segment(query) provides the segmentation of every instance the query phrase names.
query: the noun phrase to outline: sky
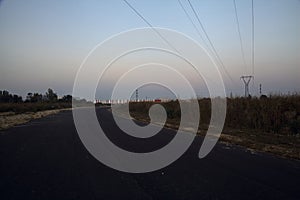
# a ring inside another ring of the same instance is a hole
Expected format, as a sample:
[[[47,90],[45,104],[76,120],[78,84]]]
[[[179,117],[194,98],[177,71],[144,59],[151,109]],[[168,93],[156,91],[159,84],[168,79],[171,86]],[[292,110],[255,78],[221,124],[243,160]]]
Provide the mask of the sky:
[[[58,95],[71,94],[76,73],[84,59],[95,46],[113,35],[135,28],[148,27],[148,25],[121,0],[101,1],[77,1],[65,0],[61,1],[35,0],[22,1],[18,0],[2,0],[0,4],[0,90],[5,90],[24,96],[29,92],[37,92],[44,93],[48,88],[52,88]],[[258,95],[258,86],[262,83],[262,90],[264,94],[276,93],[300,92],[300,36],[300,0],[254,0],[255,26],[255,49],[254,82],[250,87],[250,93]],[[215,48],[223,62],[227,72],[233,80],[232,82],[224,71],[222,72],[227,94],[243,95],[243,84],[240,79],[241,75],[252,74],[251,59],[251,0],[236,0],[237,11],[247,67],[245,67],[242,59],[233,2],[232,0],[190,0],[197,12],[201,21]],[[168,0],[164,1],[128,0],[131,5],[143,15],[146,20],[156,27],[168,28],[183,33],[205,46],[209,41],[203,41],[181,8],[177,0]],[[164,97],[164,93],[149,89],[143,91],[141,88],[141,98],[149,97],[154,98]],[[195,24],[201,29],[186,0],[180,0],[191,16]],[[97,98],[108,98],[108,93],[104,91],[97,93]],[[201,89],[196,94],[201,96]],[[201,37],[205,37],[203,31]]]

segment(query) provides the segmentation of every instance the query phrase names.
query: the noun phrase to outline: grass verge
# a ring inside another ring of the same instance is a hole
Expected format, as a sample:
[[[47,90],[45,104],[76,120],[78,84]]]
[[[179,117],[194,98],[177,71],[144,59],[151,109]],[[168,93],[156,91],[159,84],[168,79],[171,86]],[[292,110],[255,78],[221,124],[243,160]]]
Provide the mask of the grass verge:
[[[262,130],[252,130],[248,128],[229,128],[225,127],[223,131],[219,140],[220,142],[242,146],[246,148],[252,152],[265,152],[270,153],[274,155],[286,158],[300,160],[300,134],[278,134],[274,133],[266,132]],[[134,119],[148,123],[151,122],[147,112],[142,112],[136,109],[129,112]],[[177,118],[169,119],[168,117],[165,127],[177,130],[179,125],[179,119]],[[198,133],[200,135],[205,136],[207,129],[208,125],[200,123]]]
[[[44,117],[50,115],[55,114],[61,111],[72,109],[70,108],[62,108],[64,109],[59,109],[47,110],[35,112],[28,112],[16,114],[15,112],[4,112],[0,113],[0,130],[4,130],[14,126],[26,123],[34,119],[36,119]]]

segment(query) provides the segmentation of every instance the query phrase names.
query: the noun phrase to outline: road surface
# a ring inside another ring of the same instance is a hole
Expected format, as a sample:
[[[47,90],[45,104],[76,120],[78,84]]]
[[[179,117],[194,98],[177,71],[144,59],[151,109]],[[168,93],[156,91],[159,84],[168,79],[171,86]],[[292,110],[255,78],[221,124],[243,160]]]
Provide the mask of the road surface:
[[[0,132],[0,198],[4,200],[9,199],[129,199],[243,199],[300,199],[300,162],[280,158],[267,154],[250,152],[240,147],[218,143],[211,153],[202,160],[197,157],[202,140],[201,136],[197,137],[186,153],[179,159],[167,167],[155,172],[140,174],[130,174],[117,171],[105,166],[90,155],[81,142],[74,125],[71,111],[65,111],[58,114],[40,119]],[[137,152],[145,152],[160,148],[169,142],[174,137],[174,131],[166,129],[152,138],[146,139],[134,139],[122,133],[115,124],[109,111],[101,107],[97,112],[101,117],[101,124],[111,140],[122,148]]]

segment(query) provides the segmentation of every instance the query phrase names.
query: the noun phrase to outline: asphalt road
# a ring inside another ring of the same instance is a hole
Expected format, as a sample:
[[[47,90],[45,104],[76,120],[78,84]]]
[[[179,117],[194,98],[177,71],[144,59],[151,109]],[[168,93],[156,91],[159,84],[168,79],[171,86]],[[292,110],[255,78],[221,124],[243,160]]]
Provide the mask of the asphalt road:
[[[179,159],[167,167],[155,172],[140,174],[128,174],[111,169],[98,161],[85,149],[78,136],[74,125],[71,111],[67,111],[40,119],[0,132],[0,199],[12,199],[124,199],[265,199],[300,199],[300,162],[279,158],[268,154],[258,153],[252,153],[241,147],[218,144],[208,156],[203,159],[197,157],[200,146],[203,138],[197,137],[186,153]],[[135,139],[122,133],[114,123],[109,112],[105,109],[97,109],[98,113],[101,117],[101,123],[110,139],[122,148],[137,152],[145,152],[162,147],[174,137],[174,131],[166,129],[152,138],[146,139]]]

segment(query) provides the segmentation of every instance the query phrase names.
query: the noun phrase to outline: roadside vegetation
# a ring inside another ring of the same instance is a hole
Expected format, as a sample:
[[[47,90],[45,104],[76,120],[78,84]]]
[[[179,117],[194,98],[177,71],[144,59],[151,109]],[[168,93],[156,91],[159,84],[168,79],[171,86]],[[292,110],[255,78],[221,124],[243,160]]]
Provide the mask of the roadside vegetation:
[[[224,142],[238,144],[246,147],[250,150],[255,150],[269,152],[282,156],[291,158],[300,159],[300,95],[296,94],[295,95],[283,96],[266,96],[264,95],[259,98],[245,98],[239,97],[227,99],[227,113],[224,128],[220,139]],[[168,118],[165,126],[171,128],[178,128],[180,120],[180,107],[178,101],[162,102],[160,104],[164,106],[166,110]],[[209,98],[198,99],[201,115],[198,134],[205,135],[209,125],[211,105]],[[148,114],[149,108],[156,102],[131,102],[129,106],[131,115],[136,119],[148,122],[150,121]]]
[[[15,94],[11,94],[7,91],[3,90],[2,92],[0,89],[0,113],[7,112],[13,112],[17,114],[21,113],[30,112],[36,112],[46,110],[60,109],[67,108],[72,108],[72,100],[76,101],[76,105],[84,105],[93,103],[89,102],[84,99],[75,99],[70,95],[65,95],[60,98],[58,96],[53,90],[49,88],[45,94],[35,93],[29,92],[24,101],[22,97]]]
[[[3,90],[2,92],[0,89],[0,130],[3,129],[9,128],[13,126],[25,123],[31,120],[43,117],[49,115],[57,113],[62,110],[71,109],[72,105],[72,100],[76,101],[76,106],[84,106],[88,104],[93,104],[90,102],[88,102],[84,99],[74,100],[71,95],[64,95],[63,97],[59,98],[57,94],[53,90],[49,88],[45,94],[35,93],[29,92],[24,101],[22,97],[15,94],[11,94],[7,91]]]

